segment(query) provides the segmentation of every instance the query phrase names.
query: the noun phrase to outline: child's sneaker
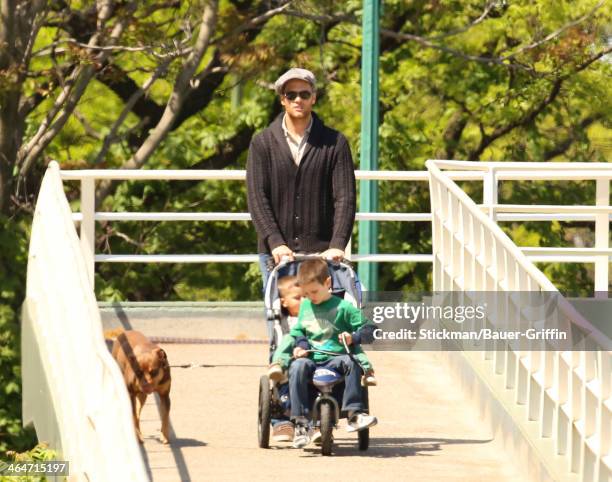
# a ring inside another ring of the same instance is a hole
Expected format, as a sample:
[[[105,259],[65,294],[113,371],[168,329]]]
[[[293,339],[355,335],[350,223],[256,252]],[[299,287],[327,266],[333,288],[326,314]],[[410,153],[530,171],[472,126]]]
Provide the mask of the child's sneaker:
[[[300,423],[296,423],[295,428],[293,440],[293,448],[297,449],[306,447],[310,442],[310,436],[307,425]]]
[[[269,379],[275,382],[280,382],[283,378],[283,371],[280,365],[276,363],[274,363],[269,366],[268,370],[267,375]]]
[[[357,413],[352,415],[349,419],[348,424],[346,429],[349,433],[363,430],[377,424],[377,417],[364,413]]]
[[[373,373],[372,374],[366,375],[364,377],[364,385],[367,386],[375,386],[377,385],[377,381]]]
[[[375,377],[374,371],[370,369],[371,370],[366,370],[362,378],[362,386],[375,386],[377,385],[377,381]]]
[[[280,421],[273,425],[272,430],[272,437],[274,441],[281,442],[291,442],[294,438],[294,426],[292,422],[288,421]]]

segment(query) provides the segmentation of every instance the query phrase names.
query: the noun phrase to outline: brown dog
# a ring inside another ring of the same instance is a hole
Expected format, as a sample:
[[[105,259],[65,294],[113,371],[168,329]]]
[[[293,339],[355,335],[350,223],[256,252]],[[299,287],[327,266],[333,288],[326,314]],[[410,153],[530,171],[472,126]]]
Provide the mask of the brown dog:
[[[169,443],[169,420],[170,400],[169,395],[171,383],[170,370],[166,354],[161,348],[153,343],[144,335],[137,331],[123,331],[116,339],[113,344],[112,354],[119,365],[126,383],[132,406],[133,420],[138,441],[143,444],[143,439],[139,424],[140,413],[148,395],[154,392],[158,392],[160,399],[162,424],[161,429],[162,435],[161,439],[164,444]]]

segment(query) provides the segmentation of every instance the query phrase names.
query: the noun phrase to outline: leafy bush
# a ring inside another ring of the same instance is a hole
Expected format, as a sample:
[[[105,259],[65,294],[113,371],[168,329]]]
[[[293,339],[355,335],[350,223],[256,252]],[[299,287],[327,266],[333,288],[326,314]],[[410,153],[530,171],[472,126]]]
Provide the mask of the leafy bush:
[[[25,279],[26,275],[28,230],[26,221],[0,217],[0,287],[0,457],[9,449],[21,451],[31,448],[35,444],[36,438],[32,429],[23,429],[21,425],[21,381],[20,358],[19,309],[25,295]]]
[[[50,449],[46,444],[42,443],[35,446],[35,447],[28,451],[20,453],[13,451],[8,451],[6,459],[7,462],[28,462],[47,461],[58,460],[58,455],[55,451]],[[20,476],[16,477],[10,476],[10,482],[43,482],[49,479],[44,476]]]

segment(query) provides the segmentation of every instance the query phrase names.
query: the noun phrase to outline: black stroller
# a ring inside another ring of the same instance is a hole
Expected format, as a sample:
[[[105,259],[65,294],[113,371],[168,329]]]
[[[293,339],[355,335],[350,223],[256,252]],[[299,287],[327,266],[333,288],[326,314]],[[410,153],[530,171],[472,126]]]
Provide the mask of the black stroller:
[[[346,412],[340,410],[338,400],[342,400],[344,385],[343,376],[331,377],[326,368],[319,374],[315,373],[313,380],[313,393],[312,424],[320,426],[321,436],[321,450],[323,455],[331,455],[333,442],[333,430],[340,419],[349,416]],[[276,266],[272,267],[265,289],[264,301],[270,337],[270,358],[283,336],[289,332],[289,328],[286,317],[282,313],[278,288],[278,279],[282,276],[295,274],[300,262],[317,256],[313,255],[297,255],[294,261],[282,261]],[[289,407],[287,393],[288,387],[275,383],[266,375],[260,377],[258,415],[258,441],[261,448],[269,448],[271,419],[287,419]],[[361,308],[361,291],[354,271],[348,262],[344,261],[339,263],[328,261],[328,265],[332,279],[332,293],[350,302],[357,308]],[[369,446],[369,428],[358,432],[359,450],[367,450]],[[362,384],[362,397],[365,411],[369,412],[368,386]]]

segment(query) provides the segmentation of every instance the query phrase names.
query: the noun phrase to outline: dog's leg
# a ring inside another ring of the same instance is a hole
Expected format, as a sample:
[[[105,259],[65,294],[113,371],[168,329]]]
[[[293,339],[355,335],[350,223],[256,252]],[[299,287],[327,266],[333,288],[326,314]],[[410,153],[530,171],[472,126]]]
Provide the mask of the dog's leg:
[[[140,416],[141,412],[146,400],[147,396],[145,393],[136,393],[136,402],[134,412],[136,428],[138,438],[141,444],[144,440],[140,428],[139,424]]]
[[[162,424],[161,429],[161,439],[162,443],[167,444],[169,443],[169,421],[170,401],[169,392],[164,393],[159,393],[160,397],[160,412]]]
[[[132,413],[134,426],[136,435],[139,443],[143,444],[143,438],[140,430],[139,423],[139,417],[140,413],[137,407],[136,402],[136,395],[130,392],[129,394],[132,408]]]

